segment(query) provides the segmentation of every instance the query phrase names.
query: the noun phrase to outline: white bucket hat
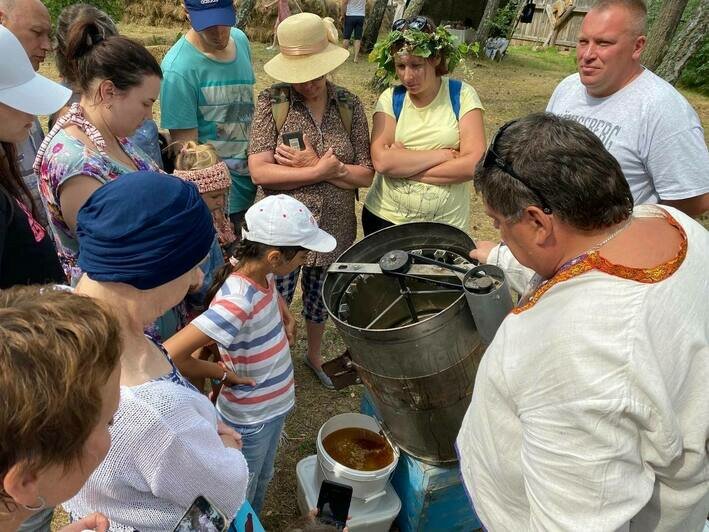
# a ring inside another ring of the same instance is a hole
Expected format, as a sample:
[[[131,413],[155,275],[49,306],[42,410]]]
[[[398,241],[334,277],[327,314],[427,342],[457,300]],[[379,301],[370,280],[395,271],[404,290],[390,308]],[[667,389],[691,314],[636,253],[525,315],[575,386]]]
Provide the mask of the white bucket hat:
[[[330,72],[346,61],[349,56],[349,52],[338,45],[338,33],[331,18],[324,18],[312,13],[298,13],[287,18],[278,26],[277,31],[280,53],[264,65],[264,69],[268,75],[279,81],[287,83],[304,83],[320,77]]]
[[[68,100],[71,95],[71,90],[40,75],[35,72],[23,47],[11,31],[0,25],[0,102],[8,106],[23,112],[34,115],[48,115],[60,109]]]
[[[245,215],[246,228],[242,229],[242,237],[253,242],[257,242],[276,247],[283,246],[299,246],[315,252],[326,253],[334,250],[337,244],[335,238],[328,233],[319,228],[310,210],[301,202],[290,196],[280,194],[266,197],[249,208]]]

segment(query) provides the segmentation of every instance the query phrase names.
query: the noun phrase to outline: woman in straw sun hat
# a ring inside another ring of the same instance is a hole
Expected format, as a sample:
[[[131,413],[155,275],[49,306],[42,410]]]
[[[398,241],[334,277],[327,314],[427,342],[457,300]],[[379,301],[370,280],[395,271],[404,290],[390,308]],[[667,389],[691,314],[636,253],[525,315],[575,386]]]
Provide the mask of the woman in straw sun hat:
[[[369,147],[369,131],[363,106],[357,96],[327,80],[325,76],[343,63],[350,54],[337,45],[338,35],[332,20],[308,12],[289,16],[277,28],[280,53],[264,66],[265,72],[280,83],[265,90],[259,95],[252,126],[249,150],[249,170],[254,183],[259,186],[261,195],[288,194],[305,204],[313,214],[319,226],[337,239],[337,247],[330,253],[310,253],[302,268],[277,280],[280,293],[290,304],[300,273],[303,290],[303,313],[306,323],[308,350],[305,362],[328,388],[333,385],[321,369],[321,342],[327,313],[319,293],[327,266],[354,242],[356,236],[355,197],[357,188],[369,186],[374,176]]]

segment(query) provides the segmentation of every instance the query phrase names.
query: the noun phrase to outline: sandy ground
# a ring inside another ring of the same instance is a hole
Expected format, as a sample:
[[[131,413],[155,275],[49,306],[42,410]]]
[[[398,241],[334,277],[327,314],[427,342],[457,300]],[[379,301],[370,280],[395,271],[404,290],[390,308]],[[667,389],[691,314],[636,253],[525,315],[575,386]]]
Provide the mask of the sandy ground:
[[[301,322],[299,342],[292,352],[295,368],[296,406],[287,421],[284,436],[277,460],[275,476],[271,484],[262,515],[263,524],[267,530],[284,530],[297,516],[295,465],[303,458],[315,453],[315,440],[320,426],[333,415],[350,411],[357,411],[361,394],[361,386],[337,392],[324,389],[303,362],[305,351],[304,330]],[[503,123],[515,117],[544,109],[547,101],[557,83],[575,69],[573,55],[552,50],[537,53],[529,48],[513,48],[502,63],[469,61],[455,73],[475,87],[486,109],[485,124],[488,137]],[[375,68],[363,60],[355,65],[351,60],[332,74],[332,80],[358,94],[371,116],[378,95],[367,87]],[[121,26],[124,33],[154,47],[155,53],[161,55],[180,33],[180,28],[155,28],[131,24]],[[471,211],[470,234],[477,239],[496,238],[496,232],[482,210],[479,199],[474,193],[471,197]],[[263,73],[262,65],[276,54],[265,49],[265,45],[257,43],[252,46],[257,92],[274,82]],[[323,345],[323,355],[329,360],[343,352],[344,346],[332,324],[328,324]],[[709,98],[690,91],[682,91],[698,112],[705,127],[709,119]],[[56,77],[56,69],[49,59],[42,69],[47,76]],[[59,512],[54,524],[65,522],[65,517]],[[300,304],[296,302],[293,309],[297,315],[300,311]],[[709,216],[702,221],[709,228]]]

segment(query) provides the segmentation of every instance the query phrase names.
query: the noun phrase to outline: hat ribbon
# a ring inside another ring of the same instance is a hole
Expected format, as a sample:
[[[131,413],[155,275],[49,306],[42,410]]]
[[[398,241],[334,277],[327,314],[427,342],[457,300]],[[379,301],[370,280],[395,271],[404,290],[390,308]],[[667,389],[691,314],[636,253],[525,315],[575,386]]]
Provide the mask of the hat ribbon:
[[[292,56],[311,55],[323,51],[328,45],[328,39],[326,38],[313,44],[289,46],[281,45],[279,47],[281,54],[288,56]]]

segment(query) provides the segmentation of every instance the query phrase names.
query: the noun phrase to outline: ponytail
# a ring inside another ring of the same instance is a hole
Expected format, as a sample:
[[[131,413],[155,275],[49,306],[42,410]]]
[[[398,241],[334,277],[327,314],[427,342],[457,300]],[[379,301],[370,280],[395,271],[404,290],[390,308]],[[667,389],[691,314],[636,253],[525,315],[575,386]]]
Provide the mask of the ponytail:
[[[228,259],[227,262],[215,271],[212,282],[205,295],[203,306],[205,309],[209,307],[217,292],[226,281],[229,276],[237,270],[237,267],[232,264]]]
[[[154,75],[162,79],[162,71],[156,59],[143,45],[131,39],[117,35],[107,35],[95,13],[83,12],[68,28],[65,44],[65,52],[66,66],[69,79],[80,92],[87,92],[93,81],[97,79],[108,79],[120,90],[127,90],[141,84],[146,76]]]
[[[66,6],[58,16],[55,35],[56,41],[55,60],[60,75],[72,88],[76,83],[76,60],[87,53],[91,48],[99,42],[113,36],[118,35],[118,30],[114,22],[108,14],[89,4],[79,3]],[[70,33],[78,23],[84,24],[89,22],[96,28],[89,30],[88,40],[83,43],[76,43],[72,45],[74,49],[72,54],[68,54],[68,41]],[[93,45],[88,45],[89,39]]]
[[[299,246],[274,246],[242,239],[236,246],[233,256],[237,264],[235,265],[229,260],[215,272],[212,283],[206,293],[204,303],[204,307],[208,307],[212,301],[219,289],[226,281],[228,277],[239,269],[239,263],[254,260],[258,260],[264,257],[269,250],[276,250],[280,252],[286,260],[290,261],[295,257],[297,253],[305,249]]]

